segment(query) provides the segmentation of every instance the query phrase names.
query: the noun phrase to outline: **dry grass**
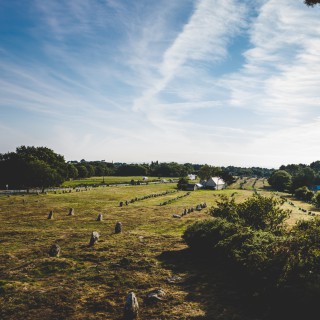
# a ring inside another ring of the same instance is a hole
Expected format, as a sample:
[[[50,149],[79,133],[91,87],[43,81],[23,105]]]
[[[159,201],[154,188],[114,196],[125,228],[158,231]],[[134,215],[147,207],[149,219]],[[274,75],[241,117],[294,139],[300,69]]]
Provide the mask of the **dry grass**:
[[[86,191],[61,194],[0,196],[0,221],[1,225],[0,238],[1,247],[0,260],[0,319],[7,319],[109,319],[122,319],[124,301],[128,292],[133,291],[137,294],[141,308],[141,319],[254,319],[261,310],[252,309],[252,288],[244,286],[224,269],[201,260],[192,258],[181,238],[183,231],[196,220],[207,218],[206,210],[192,213],[180,219],[173,219],[172,214],[181,214],[184,209],[205,202],[209,207],[214,205],[219,194],[234,195],[238,201],[242,201],[254,192],[246,190],[199,191],[165,206],[158,206],[161,202],[185,193],[181,192],[139,201],[119,208],[119,202],[142,196],[174,189],[174,184],[161,184],[157,185],[96,188]],[[166,300],[157,304],[148,304],[146,298],[148,291],[161,287],[167,292]],[[53,243],[60,244],[62,252],[59,258],[49,257],[48,250]],[[92,248],[88,245],[92,231],[99,231],[101,240]],[[123,234],[113,234],[116,221],[122,221]],[[175,275],[183,278],[179,283],[169,284],[166,279]],[[50,210],[54,210],[54,220],[46,219]],[[75,208],[75,216],[68,216],[69,207]],[[99,213],[103,213],[103,222],[97,222],[96,218]],[[295,212],[300,218],[306,216],[299,212]]]

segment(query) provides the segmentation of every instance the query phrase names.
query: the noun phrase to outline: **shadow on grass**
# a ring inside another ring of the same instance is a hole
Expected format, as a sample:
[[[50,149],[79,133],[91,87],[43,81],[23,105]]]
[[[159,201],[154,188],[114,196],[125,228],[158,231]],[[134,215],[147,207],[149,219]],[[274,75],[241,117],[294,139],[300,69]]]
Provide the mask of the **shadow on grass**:
[[[190,302],[199,303],[205,312],[205,316],[188,317],[191,320],[211,320],[216,319],[231,320],[242,320],[311,319],[318,319],[315,312],[317,308],[316,300],[319,295],[311,292],[306,293],[303,289],[296,288],[276,288],[266,281],[255,279],[244,274],[231,265],[224,262],[213,259],[200,253],[195,253],[188,249],[177,251],[165,251],[158,257],[165,268],[171,269],[173,274],[185,274],[186,276],[182,282],[177,285],[188,294],[186,299]]]

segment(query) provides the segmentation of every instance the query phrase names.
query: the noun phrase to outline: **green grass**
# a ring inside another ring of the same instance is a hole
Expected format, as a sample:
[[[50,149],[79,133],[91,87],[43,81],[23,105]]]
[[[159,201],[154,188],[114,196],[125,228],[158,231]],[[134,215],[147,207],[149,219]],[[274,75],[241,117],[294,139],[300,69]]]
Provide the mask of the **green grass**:
[[[89,185],[113,184],[117,184],[130,183],[132,179],[137,182],[138,181],[143,182],[142,178],[144,177],[140,176],[132,176],[128,177],[116,176],[107,176],[103,177],[95,177],[65,181],[62,185],[62,187],[76,187],[82,185],[82,186]],[[177,179],[179,178],[165,177],[158,178],[156,177],[148,177],[148,182],[159,181],[163,179],[167,180],[172,179]]]
[[[158,206],[161,202],[185,193],[181,191],[163,196],[138,201],[120,208],[119,202],[146,195],[175,190],[175,184],[152,184],[136,186],[116,186],[93,188],[87,191],[55,194],[0,196],[0,280],[0,319],[110,319],[117,320],[122,318],[123,307],[127,293],[132,290],[137,294],[141,307],[141,319],[243,319],[251,319],[258,318],[251,314],[249,299],[247,309],[245,297],[246,291],[232,280],[223,270],[212,269],[213,267],[193,260],[189,255],[181,236],[188,225],[199,219],[208,219],[207,210],[216,203],[219,194],[234,195],[237,201],[242,201],[253,194],[252,190],[224,190],[216,191],[200,190],[165,206]],[[161,287],[167,292],[167,299],[159,304],[147,304],[146,297],[149,291]],[[193,207],[202,202],[207,202],[208,208],[201,211],[192,213],[180,219],[173,219],[172,214],[181,214],[185,208]],[[61,245],[61,258],[50,258],[48,252],[53,242]],[[93,247],[87,247],[92,231],[99,231],[101,240]],[[176,274],[183,278],[183,283],[168,284],[166,278]],[[123,223],[123,234],[114,234],[114,227],[117,220]],[[54,210],[54,220],[46,219],[50,210]],[[97,222],[96,218],[99,213],[103,213],[103,222]],[[71,207],[75,209],[75,216],[68,216],[68,211]],[[295,220],[306,217],[300,212],[296,212]],[[232,291],[238,297],[230,300]],[[266,189],[263,194],[271,194]],[[229,311],[223,316],[224,309]]]

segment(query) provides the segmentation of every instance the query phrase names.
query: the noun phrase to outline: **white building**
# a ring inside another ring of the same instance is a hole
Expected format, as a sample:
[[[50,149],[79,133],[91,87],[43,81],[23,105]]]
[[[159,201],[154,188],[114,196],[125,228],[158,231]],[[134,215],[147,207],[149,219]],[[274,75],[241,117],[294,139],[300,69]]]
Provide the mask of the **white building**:
[[[225,181],[219,177],[210,177],[204,184],[203,182],[204,187],[209,189],[220,190],[225,188]]]

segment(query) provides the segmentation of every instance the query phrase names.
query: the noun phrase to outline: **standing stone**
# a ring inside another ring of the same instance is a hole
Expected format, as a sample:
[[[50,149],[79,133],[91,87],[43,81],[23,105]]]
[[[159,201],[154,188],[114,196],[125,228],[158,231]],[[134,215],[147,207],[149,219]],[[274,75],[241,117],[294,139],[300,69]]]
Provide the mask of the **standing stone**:
[[[49,219],[53,219],[53,211],[52,209],[49,213],[48,218]]]
[[[131,320],[136,319],[138,318],[139,310],[139,305],[136,296],[134,292],[130,292],[127,297],[124,308],[124,319],[127,320]]]
[[[55,244],[53,244],[50,249],[49,251],[49,255],[52,257],[59,257],[60,255],[60,253],[61,249],[59,245]]]
[[[68,215],[71,216],[75,215],[74,214],[74,210],[75,209],[71,208],[70,207]]]
[[[99,233],[94,231],[95,232],[92,232],[91,238],[89,244],[89,246],[93,246],[97,241],[98,243],[99,237]]]
[[[103,216],[100,212],[97,218],[97,221],[102,221],[103,220]]]
[[[166,296],[166,292],[160,288],[155,290],[154,290],[149,293],[147,297],[147,301],[150,302],[158,302],[164,300],[164,299]]]
[[[122,223],[121,222],[117,222],[115,226],[115,233],[117,234],[122,232]]]
[[[120,202],[119,205],[121,208],[123,206],[123,202]]]

